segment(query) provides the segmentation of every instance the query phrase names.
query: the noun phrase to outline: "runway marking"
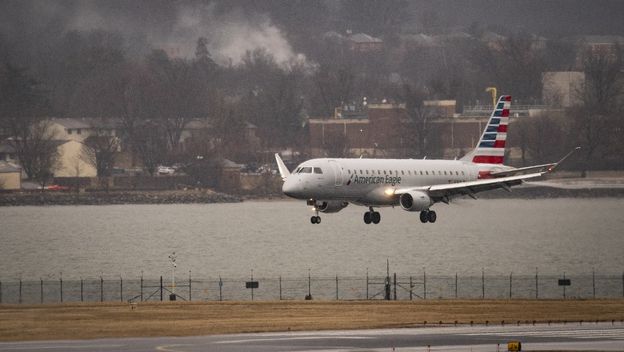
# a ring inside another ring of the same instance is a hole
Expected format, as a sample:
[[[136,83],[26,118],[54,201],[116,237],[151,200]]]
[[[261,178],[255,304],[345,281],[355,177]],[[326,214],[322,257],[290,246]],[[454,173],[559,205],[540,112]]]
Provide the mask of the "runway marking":
[[[586,331],[599,331],[605,333],[618,333],[624,335],[624,328],[620,327],[614,327],[610,324],[601,324],[596,327],[592,326],[556,325],[548,326],[544,325],[528,326],[493,326],[487,327],[483,326],[467,327],[469,326],[446,327],[434,327],[390,329],[354,330],[336,331],[328,331],[321,334],[317,331],[313,332],[293,332],[245,334],[229,335],[232,337],[236,336],[241,338],[254,336],[257,337],[267,338],[308,337],[313,338],[318,336],[331,337],[375,336],[380,335],[384,336],[393,335],[442,335],[446,334],[467,335],[480,335],[493,334],[504,335],[557,333],[580,334]]]
[[[620,340],[624,339],[624,329],[616,328],[618,329],[605,329],[601,330],[591,329],[567,330],[557,330],[535,331],[515,331],[511,330],[505,331],[487,331],[481,332],[461,333],[461,335],[474,336],[486,335],[489,336],[497,336],[520,335],[528,336],[551,337],[567,337],[583,339],[606,338],[616,339]]]
[[[333,339],[356,340],[363,340],[372,339],[375,337],[361,336],[285,336],[281,337],[275,336],[277,337],[269,338],[243,339],[237,340],[217,341],[214,343],[221,344],[236,344],[240,343],[261,342],[273,342],[277,341],[300,340],[312,340]]]
[[[156,349],[157,351],[170,352],[183,352],[182,350],[174,349],[171,348],[186,346],[194,346],[194,344],[168,344],[170,345],[165,345],[157,346]]]

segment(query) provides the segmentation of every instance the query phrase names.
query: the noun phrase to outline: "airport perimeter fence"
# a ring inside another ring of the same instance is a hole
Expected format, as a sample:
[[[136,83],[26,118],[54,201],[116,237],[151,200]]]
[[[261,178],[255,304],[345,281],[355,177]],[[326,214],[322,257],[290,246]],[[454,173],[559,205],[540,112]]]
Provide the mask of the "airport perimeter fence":
[[[170,281],[170,276],[154,279],[111,277],[88,278],[77,280],[0,280],[0,304],[24,304],[78,302],[115,302],[166,301],[174,299],[180,301],[236,301],[255,300],[262,301],[285,300],[415,300],[438,299],[591,299],[624,298],[624,275],[603,274],[557,275],[550,274],[516,275],[483,275],[477,276],[445,275],[430,275],[424,273],[416,275],[367,276],[362,277],[344,276],[321,277],[312,276],[293,278],[279,277],[246,279],[206,278],[178,277],[174,288]]]

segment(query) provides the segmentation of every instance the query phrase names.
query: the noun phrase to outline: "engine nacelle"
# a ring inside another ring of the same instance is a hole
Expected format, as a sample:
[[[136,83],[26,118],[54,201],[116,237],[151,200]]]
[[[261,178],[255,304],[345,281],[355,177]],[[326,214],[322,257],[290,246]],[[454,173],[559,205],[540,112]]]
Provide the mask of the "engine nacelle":
[[[348,206],[348,202],[338,201],[320,201],[322,202],[317,202],[316,207],[320,212],[325,213],[334,213],[338,212]]]
[[[400,204],[403,209],[409,211],[420,211],[428,209],[433,203],[430,198],[425,192],[417,191],[411,191],[400,195],[399,200]]]

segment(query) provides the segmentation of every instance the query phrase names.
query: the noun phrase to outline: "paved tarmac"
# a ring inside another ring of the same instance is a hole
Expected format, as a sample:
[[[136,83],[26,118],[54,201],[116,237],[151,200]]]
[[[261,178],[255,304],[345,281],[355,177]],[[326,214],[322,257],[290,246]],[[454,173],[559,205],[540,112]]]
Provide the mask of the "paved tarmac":
[[[624,323],[596,323],[523,326],[481,326],[433,327],[369,330],[268,333],[182,337],[136,338],[120,338],[85,340],[0,343],[0,351],[125,351],[132,352],[153,351],[176,352],[214,351],[236,352],[241,351],[257,351],[261,352],[276,351],[320,352],[333,351],[507,351],[507,341],[520,340],[524,351],[549,350],[567,350],[624,351]]]

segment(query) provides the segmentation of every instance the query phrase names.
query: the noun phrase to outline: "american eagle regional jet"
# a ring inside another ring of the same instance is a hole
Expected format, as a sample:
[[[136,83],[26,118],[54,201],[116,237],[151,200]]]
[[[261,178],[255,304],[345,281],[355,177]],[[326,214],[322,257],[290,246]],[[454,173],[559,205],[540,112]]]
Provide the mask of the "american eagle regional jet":
[[[511,96],[503,95],[499,99],[475,149],[458,160],[333,158],[322,158],[308,160],[302,163],[291,173],[280,158],[279,153],[275,155],[280,174],[284,182],[282,189],[284,194],[293,198],[306,200],[316,213],[310,220],[312,224],[321,224],[319,213],[337,213],[351,203],[368,207],[369,211],[364,212],[363,220],[367,224],[378,224],[381,219],[380,213],[373,209],[379,207],[400,205],[402,209],[412,212],[419,212],[421,223],[434,223],[437,218],[436,212],[430,208],[440,202],[448,204],[452,198],[466,195],[474,199],[476,193],[501,188],[510,192],[510,187],[521,184],[524,180],[539,177],[554,170],[557,165],[570,155],[573,151],[556,163],[517,168],[504,165],[505,148],[511,101]]]

